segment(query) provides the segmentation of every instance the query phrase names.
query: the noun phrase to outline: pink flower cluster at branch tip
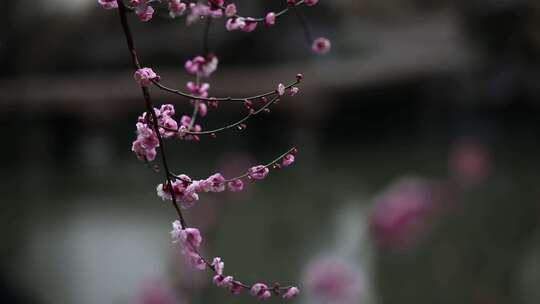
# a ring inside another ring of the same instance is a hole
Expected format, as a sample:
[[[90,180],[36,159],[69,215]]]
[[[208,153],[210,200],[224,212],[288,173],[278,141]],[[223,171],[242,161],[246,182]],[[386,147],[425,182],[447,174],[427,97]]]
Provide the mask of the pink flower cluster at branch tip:
[[[290,287],[283,296],[283,299],[290,299],[296,296],[300,293],[300,290],[296,287]]]
[[[312,49],[315,53],[320,54],[325,54],[329,52],[331,48],[331,43],[327,38],[321,37],[314,40],[312,45]]]
[[[158,81],[160,80],[160,76],[155,73],[151,68],[146,67],[139,69],[134,73],[134,79],[140,86],[147,87],[151,84],[153,79],[154,80]]]

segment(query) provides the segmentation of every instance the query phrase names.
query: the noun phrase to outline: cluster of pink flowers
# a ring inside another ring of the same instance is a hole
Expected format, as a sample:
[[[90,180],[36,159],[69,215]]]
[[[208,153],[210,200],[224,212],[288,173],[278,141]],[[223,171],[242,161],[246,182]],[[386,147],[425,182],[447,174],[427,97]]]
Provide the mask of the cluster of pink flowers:
[[[179,243],[181,247],[181,252],[191,263],[197,270],[206,270],[207,263],[197,250],[202,245],[202,237],[200,231],[195,228],[182,227],[181,222],[177,220],[172,223],[173,228],[170,233],[174,243]],[[213,282],[216,286],[229,289],[232,294],[240,294],[243,288],[248,286],[235,280],[233,276],[223,274],[224,267],[224,263],[220,257],[215,257],[209,266],[214,272]],[[269,288],[265,283],[254,283],[250,289],[250,294],[262,300],[269,299],[272,295],[271,290],[278,292],[279,288]],[[296,287],[289,287],[283,295],[283,299],[290,299],[299,294],[300,290]]]
[[[275,25],[277,16],[275,12],[268,12],[264,18],[243,17],[237,15],[237,6],[233,3],[225,5],[224,0],[208,0],[207,3],[200,2],[196,3],[192,2],[188,4],[179,0],[164,0],[168,7],[170,18],[181,16],[188,10],[190,11],[186,18],[187,25],[190,25],[203,18],[219,18],[225,16],[227,19],[225,26],[228,31],[233,31],[240,30],[246,32],[253,32],[257,27],[258,23],[263,21],[267,27]],[[135,13],[143,23],[151,20],[155,11],[151,4],[152,0],[130,0],[129,3],[133,8]],[[331,44],[329,40],[323,37],[314,40],[312,44],[312,50],[316,53],[321,54],[325,54],[329,52],[331,48]],[[104,9],[114,9],[118,7],[116,0],[98,0],[98,2]],[[206,71],[202,71],[201,75],[209,75],[213,67],[217,66],[217,60],[212,59],[210,65]],[[302,3],[309,7],[316,5],[319,0],[306,0]],[[287,5],[292,6],[297,5],[297,0],[287,0]],[[185,66],[191,74],[193,70],[197,70],[196,73],[201,73],[199,69]]]
[[[202,270],[206,270],[206,264],[204,260],[197,251],[197,248],[201,246],[202,241],[202,237],[199,230],[195,228],[187,228],[187,227],[183,229],[181,223],[177,220],[172,223],[173,228],[170,233],[174,243],[180,243],[181,247],[181,251],[184,256],[186,256],[196,269]]]
[[[183,174],[178,176],[172,183],[172,194],[168,183],[159,184],[156,188],[157,194],[163,200],[172,200],[173,194],[176,201],[182,208],[186,209],[192,207],[199,199],[198,193],[205,193],[212,192],[216,193],[223,192],[227,189],[232,192],[241,192],[244,188],[244,183],[241,178],[246,177],[250,180],[261,180],[267,177],[269,170],[268,166],[258,165],[248,169],[247,173],[239,177],[228,180],[224,178],[221,173],[216,173],[205,179],[193,181],[189,176]],[[296,160],[292,153],[284,156],[281,160],[281,164],[275,163],[273,168],[279,168],[291,165]]]
[[[136,154],[137,158],[143,161],[154,161],[156,154],[156,148],[159,147],[159,141],[153,127],[152,121],[153,117],[146,112],[139,116],[136,125],[136,132],[137,136],[132,145],[132,151]],[[177,129],[178,124],[172,117],[175,113],[174,105],[166,104],[159,109],[155,108],[153,110],[158,122],[160,134],[163,138],[169,138],[175,136],[180,133],[169,131]]]
[[[218,68],[219,60],[215,55],[196,56],[185,62],[184,69],[196,78],[186,83],[189,94],[165,87],[160,82],[160,76],[149,67],[138,68],[132,77],[142,87],[148,106],[146,112],[139,116],[136,125],[136,138],[131,147],[138,159],[147,162],[155,160],[158,148],[163,144],[163,139],[174,138],[191,141],[199,141],[199,135],[206,134],[214,137],[217,132],[236,127],[240,130],[246,128],[245,120],[261,112],[270,112],[269,106],[286,94],[293,96],[299,93],[300,89],[294,86],[304,78],[301,74],[297,74],[297,83],[287,86],[280,83],[274,91],[246,98],[208,98],[210,85],[200,79],[210,77]],[[227,180],[221,173],[216,173],[203,180],[193,180],[187,175],[174,175],[167,166],[163,145],[160,152],[163,157],[166,181],[156,186],[157,195],[163,199],[172,201],[180,219],[172,223],[171,237],[174,243],[179,243],[183,254],[197,270],[209,269],[215,273],[213,281],[216,286],[227,288],[232,294],[240,294],[244,288],[253,296],[261,300],[269,299],[273,294],[278,295],[283,292],[282,299],[290,299],[299,294],[300,290],[296,287],[281,287],[279,283],[268,285],[264,283],[246,284],[236,280],[231,275],[223,275],[224,263],[220,257],[215,257],[211,264],[198,252],[203,240],[198,228],[186,227],[181,210],[193,207],[199,200],[199,194],[211,192],[218,193],[226,191],[235,192],[244,191],[244,180],[257,181],[265,179],[272,169],[280,169],[294,163],[297,151],[295,147],[268,164],[253,166],[243,174]],[[196,3],[179,0],[127,0],[121,3],[114,0],[97,0],[104,9],[119,9],[125,34],[133,56],[133,63],[139,67],[135,48],[129,43],[130,35],[129,27],[125,19],[127,11],[133,12],[143,22],[148,22],[153,18],[155,11],[152,4],[166,4],[171,18],[183,15],[188,11],[186,20],[189,25],[203,18],[212,18],[227,17],[225,28],[230,31],[239,30],[246,32],[253,32],[260,22],[267,26],[276,25],[276,18],[288,10],[279,13],[269,12],[262,18],[243,17],[238,15],[236,5],[232,3],[226,5],[224,0],[215,0],[201,1]],[[194,122],[197,118],[206,116],[209,107],[217,107],[218,100],[241,101],[249,111],[249,115],[237,122],[215,130],[202,132],[202,127]],[[163,90],[180,95],[190,100],[194,108],[192,116],[182,115],[179,121],[173,118],[176,113],[174,106],[169,104],[162,105],[158,108],[153,108],[147,88],[153,84]],[[320,38],[313,42],[313,50],[319,53],[327,53],[330,48],[330,42],[324,38]],[[286,0],[287,6],[295,6],[303,3],[310,7],[317,4],[319,0],[306,0],[299,2],[292,0]],[[264,105],[257,110],[252,107],[254,102]]]

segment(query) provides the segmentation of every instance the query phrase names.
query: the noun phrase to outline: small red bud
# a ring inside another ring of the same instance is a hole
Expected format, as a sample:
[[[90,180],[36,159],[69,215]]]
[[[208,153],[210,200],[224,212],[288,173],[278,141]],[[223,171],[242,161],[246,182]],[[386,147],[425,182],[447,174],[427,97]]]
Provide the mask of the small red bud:
[[[296,75],[297,82],[298,81],[304,80],[302,79],[304,78],[303,74],[300,73]]]
[[[291,154],[296,155],[298,153],[298,149],[297,148],[293,148],[291,152]]]

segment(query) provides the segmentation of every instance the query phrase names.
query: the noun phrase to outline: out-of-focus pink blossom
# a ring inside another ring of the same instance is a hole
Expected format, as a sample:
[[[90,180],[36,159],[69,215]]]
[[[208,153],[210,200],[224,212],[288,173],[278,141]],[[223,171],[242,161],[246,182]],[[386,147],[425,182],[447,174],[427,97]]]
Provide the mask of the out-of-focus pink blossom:
[[[493,165],[492,156],[487,146],[477,141],[468,140],[456,143],[451,149],[449,159],[449,163],[451,174],[455,181],[464,186],[473,186],[481,184],[489,177],[493,170]]]
[[[308,6],[313,6],[317,4],[318,2],[318,0],[305,0],[304,3]]]
[[[195,268],[199,270],[204,270],[206,269],[206,265],[203,259],[198,253],[192,251],[187,253],[187,256],[190,261]]]
[[[266,167],[262,165],[258,165],[253,167],[248,170],[248,177],[255,180],[261,180],[265,178],[268,174],[269,173],[269,169]]]
[[[331,48],[331,42],[327,39],[323,37],[321,37],[314,40],[312,45],[312,49],[315,53],[320,54],[325,54],[329,52]]]
[[[136,303],[147,304],[171,304],[176,303],[176,300],[174,294],[171,289],[171,288],[167,286],[164,283],[157,281],[145,283],[141,290],[140,297],[140,301]]]
[[[105,9],[114,9],[118,8],[117,1],[115,0],[98,0],[98,4],[99,4]]]
[[[169,10],[169,14],[171,18],[176,18],[174,17],[180,16],[184,13],[187,8],[187,5],[179,0],[169,0],[168,6]]]
[[[300,91],[301,90],[297,87],[291,87],[289,91],[290,95],[293,96],[297,95]]]
[[[375,199],[373,209],[370,216],[370,229],[372,236],[377,243],[385,248],[397,250],[407,249],[413,245],[426,234],[429,230],[436,205],[435,189],[432,183],[418,178],[407,178],[399,180],[391,185],[379,195]]]
[[[196,75],[200,77],[209,77],[217,69],[219,62],[217,56],[211,54],[205,57],[201,56],[197,56],[191,60],[186,61],[185,66],[186,71],[192,75]]]
[[[340,304],[353,304],[362,303],[362,298],[365,297],[365,283],[364,274],[355,269],[354,266],[348,264],[344,261],[338,258],[321,258],[313,261],[308,264],[305,271],[304,276],[305,295],[314,302]]]

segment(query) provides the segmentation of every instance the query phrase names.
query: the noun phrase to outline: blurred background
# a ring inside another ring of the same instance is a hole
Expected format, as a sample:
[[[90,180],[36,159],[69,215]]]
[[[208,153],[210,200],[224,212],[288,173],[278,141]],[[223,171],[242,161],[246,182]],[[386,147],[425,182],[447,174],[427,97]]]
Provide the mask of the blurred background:
[[[540,170],[538,137],[540,130],[540,2],[533,0],[348,0],[321,1],[317,6],[302,9],[315,36],[330,37],[334,48],[326,56],[313,55],[294,14],[279,19],[275,27],[250,34],[224,31],[223,20],[215,21],[210,31],[210,49],[221,59],[218,71],[212,75],[210,94],[242,96],[267,91],[279,82],[289,83],[299,71],[306,76],[299,96],[284,99],[268,116],[251,120],[247,130],[226,132],[214,140],[205,137],[201,142],[167,141],[173,171],[201,179],[218,170],[228,177],[242,173],[250,166],[266,162],[295,145],[300,151],[295,166],[272,174],[263,182],[249,184],[243,193],[202,194],[199,204],[185,213],[191,225],[201,229],[205,238],[203,253],[224,258],[226,272],[247,281],[298,282],[303,295],[291,301],[306,304],[463,303],[540,303]],[[163,177],[136,159],[131,150],[137,117],[145,107],[136,84],[116,11],[103,11],[94,0],[36,0],[3,2],[0,23],[0,121],[2,136],[0,239],[0,299],[5,303],[252,303],[256,300],[245,294],[235,297],[212,285],[208,272],[195,272],[183,262],[169,235],[175,211],[155,195],[155,187]],[[131,16],[130,20],[143,65],[154,67],[169,86],[181,88],[192,79],[183,68],[184,62],[202,52],[204,21],[187,27],[184,19],[156,18],[146,25]],[[222,104],[199,121],[205,129],[216,127],[243,117],[245,110],[239,104]],[[258,15],[282,7],[284,1],[236,1],[243,15]],[[152,89],[155,104],[172,103],[180,114],[192,111],[186,100]]]

